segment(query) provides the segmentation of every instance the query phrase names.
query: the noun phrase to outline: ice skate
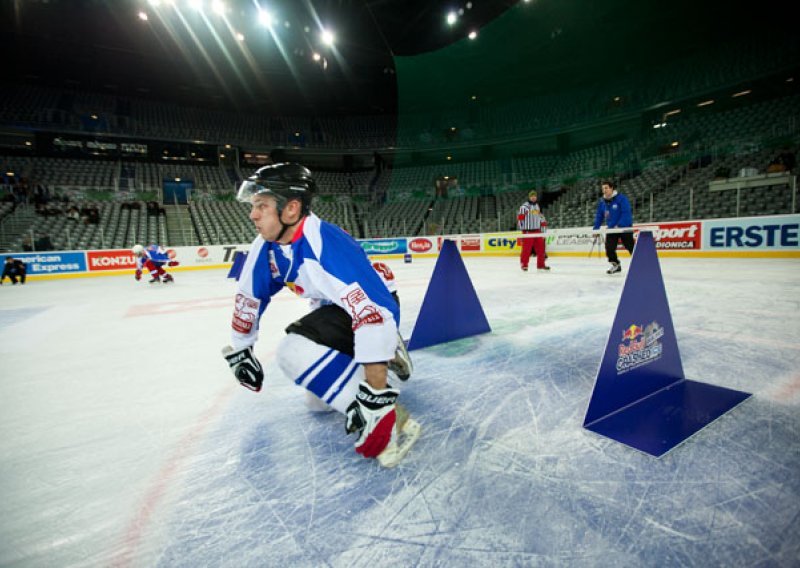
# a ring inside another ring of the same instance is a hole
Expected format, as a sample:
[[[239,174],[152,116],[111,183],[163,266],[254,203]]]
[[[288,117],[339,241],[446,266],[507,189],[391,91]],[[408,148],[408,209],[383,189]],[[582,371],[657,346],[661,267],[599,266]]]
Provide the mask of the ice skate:
[[[158,275],[154,275],[149,282],[151,284],[158,283],[162,282],[161,281]]]
[[[618,263],[612,263],[612,265],[607,272],[607,274],[613,274],[620,273],[622,272],[621,265]]]
[[[169,274],[165,274],[163,277],[163,283],[173,283],[174,281],[173,277]]]
[[[397,416],[395,426],[395,437],[377,457],[377,459],[382,466],[388,468],[396,467],[412,447],[419,437],[421,433],[421,428],[420,424],[410,417],[409,413],[402,405],[396,404],[395,411]]]
[[[402,336],[398,332],[397,337],[397,344],[394,358],[388,362],[388,369],[395,374],[401,381],[407,381],[413,371],[413,364],[407,350]]]

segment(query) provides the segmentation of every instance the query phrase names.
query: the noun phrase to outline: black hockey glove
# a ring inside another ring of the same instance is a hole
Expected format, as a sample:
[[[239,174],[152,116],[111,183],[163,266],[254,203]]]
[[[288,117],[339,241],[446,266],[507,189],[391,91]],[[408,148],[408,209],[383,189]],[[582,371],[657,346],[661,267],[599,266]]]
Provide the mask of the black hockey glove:
[[[241,385],[255,392],[260,392],[264,378],[263,368],[260,363],[253,354],[251,346],[242,350],[234,352],[230,345],[222,349],[222,353],[232,370],[235,377]]]
[[[367,458],[374,458],[381,454],[393,438],[396,419],[396,401],[400,391],[389,386],[381,390],[374,389],[364,380],[359,385],[355,400],[347,407],[345,428],[348,433],[358,432],[359,437],[355,444],[356,452]]]

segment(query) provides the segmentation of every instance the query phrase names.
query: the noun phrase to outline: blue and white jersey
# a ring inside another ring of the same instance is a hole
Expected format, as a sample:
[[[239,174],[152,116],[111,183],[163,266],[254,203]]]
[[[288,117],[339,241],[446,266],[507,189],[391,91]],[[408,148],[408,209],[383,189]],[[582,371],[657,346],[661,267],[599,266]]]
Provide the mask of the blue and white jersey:
[[[136,256],[136,267],[141,270],[144,266],[144,265],[149,259],[155,263],[166,263],[171,260],[166,251],[163,247],[157,244],[151,244],[144,248],[144,256]]]
[[[291,243],[286,245],[265,241],[260,235],[253,241],[239,279],[232,322],[232,345],[236,351],[252,345],[256,342],[261,318],[272,297],[285,286],[298,296],[312,301],[312,306],[333,303],[343,308],[351,317],[355,339],[354,360],[360,364],[387,361],[393,358],[396,345],[399,309],[389,290],[373,267],[360,245],[339,227],[321,220],[311,212],[300,224]]]

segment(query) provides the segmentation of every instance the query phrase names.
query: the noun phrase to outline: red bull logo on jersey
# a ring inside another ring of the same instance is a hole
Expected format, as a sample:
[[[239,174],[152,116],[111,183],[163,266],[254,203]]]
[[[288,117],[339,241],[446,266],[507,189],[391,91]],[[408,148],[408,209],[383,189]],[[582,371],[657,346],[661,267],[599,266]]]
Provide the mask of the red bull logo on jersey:
[[[374,304],[369,299],[363,290],[355,285],[350,285],[353,286],[342,298],[343,302],[349,309],[352,320],[352,328],[354,332],[364,325],[379,325],[383,324],[384,320],[382,315]]]
[[[659,359],[664,351],[660,340],[664,334],[664,328],[654,321],[643,327],[634,323],[622,329],[621,341],[618,345],[616,369],[618,374],[622,374],[633,369],[649,364]]]
[[[239,333],[246,334],[250,333],[258,319],[258,311],[260,304],[260,300],[240,293],[236,295],[234,310],[232,321],[232,328]]]

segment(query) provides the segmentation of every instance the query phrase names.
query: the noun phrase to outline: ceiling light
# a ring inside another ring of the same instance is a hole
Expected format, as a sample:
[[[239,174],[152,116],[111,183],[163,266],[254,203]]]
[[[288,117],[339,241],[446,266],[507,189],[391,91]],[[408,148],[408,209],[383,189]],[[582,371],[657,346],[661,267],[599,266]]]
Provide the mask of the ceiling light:
[[[321,39],[324,44],[329,46],[334,44],[335,38],[333,33],[327,30],[323,29],[321,33]]]
[[[457,16],[455,12],[449,12],[446,17],[446,20],[447,24],[451,26],[455,24],[457,20]]]
[[[258,20],[260,24],[266,27],[271,27],[273,22],[271,14],[267,11],[259,10],[258,13]]]
[[[140,11],[138,14],[138,18],[143,21],[147,21],[148,20],[148,16],[146,12]]]
[[[212,3],[212,11],[217,14],[219,15],[223,15],[226,11],[226,7],[224,3],[220,0],[214,0]]]
[[[468,37],[471,41],[472,40],[476,39],[477,35],[477,31],[474,30],[469,32]]]

